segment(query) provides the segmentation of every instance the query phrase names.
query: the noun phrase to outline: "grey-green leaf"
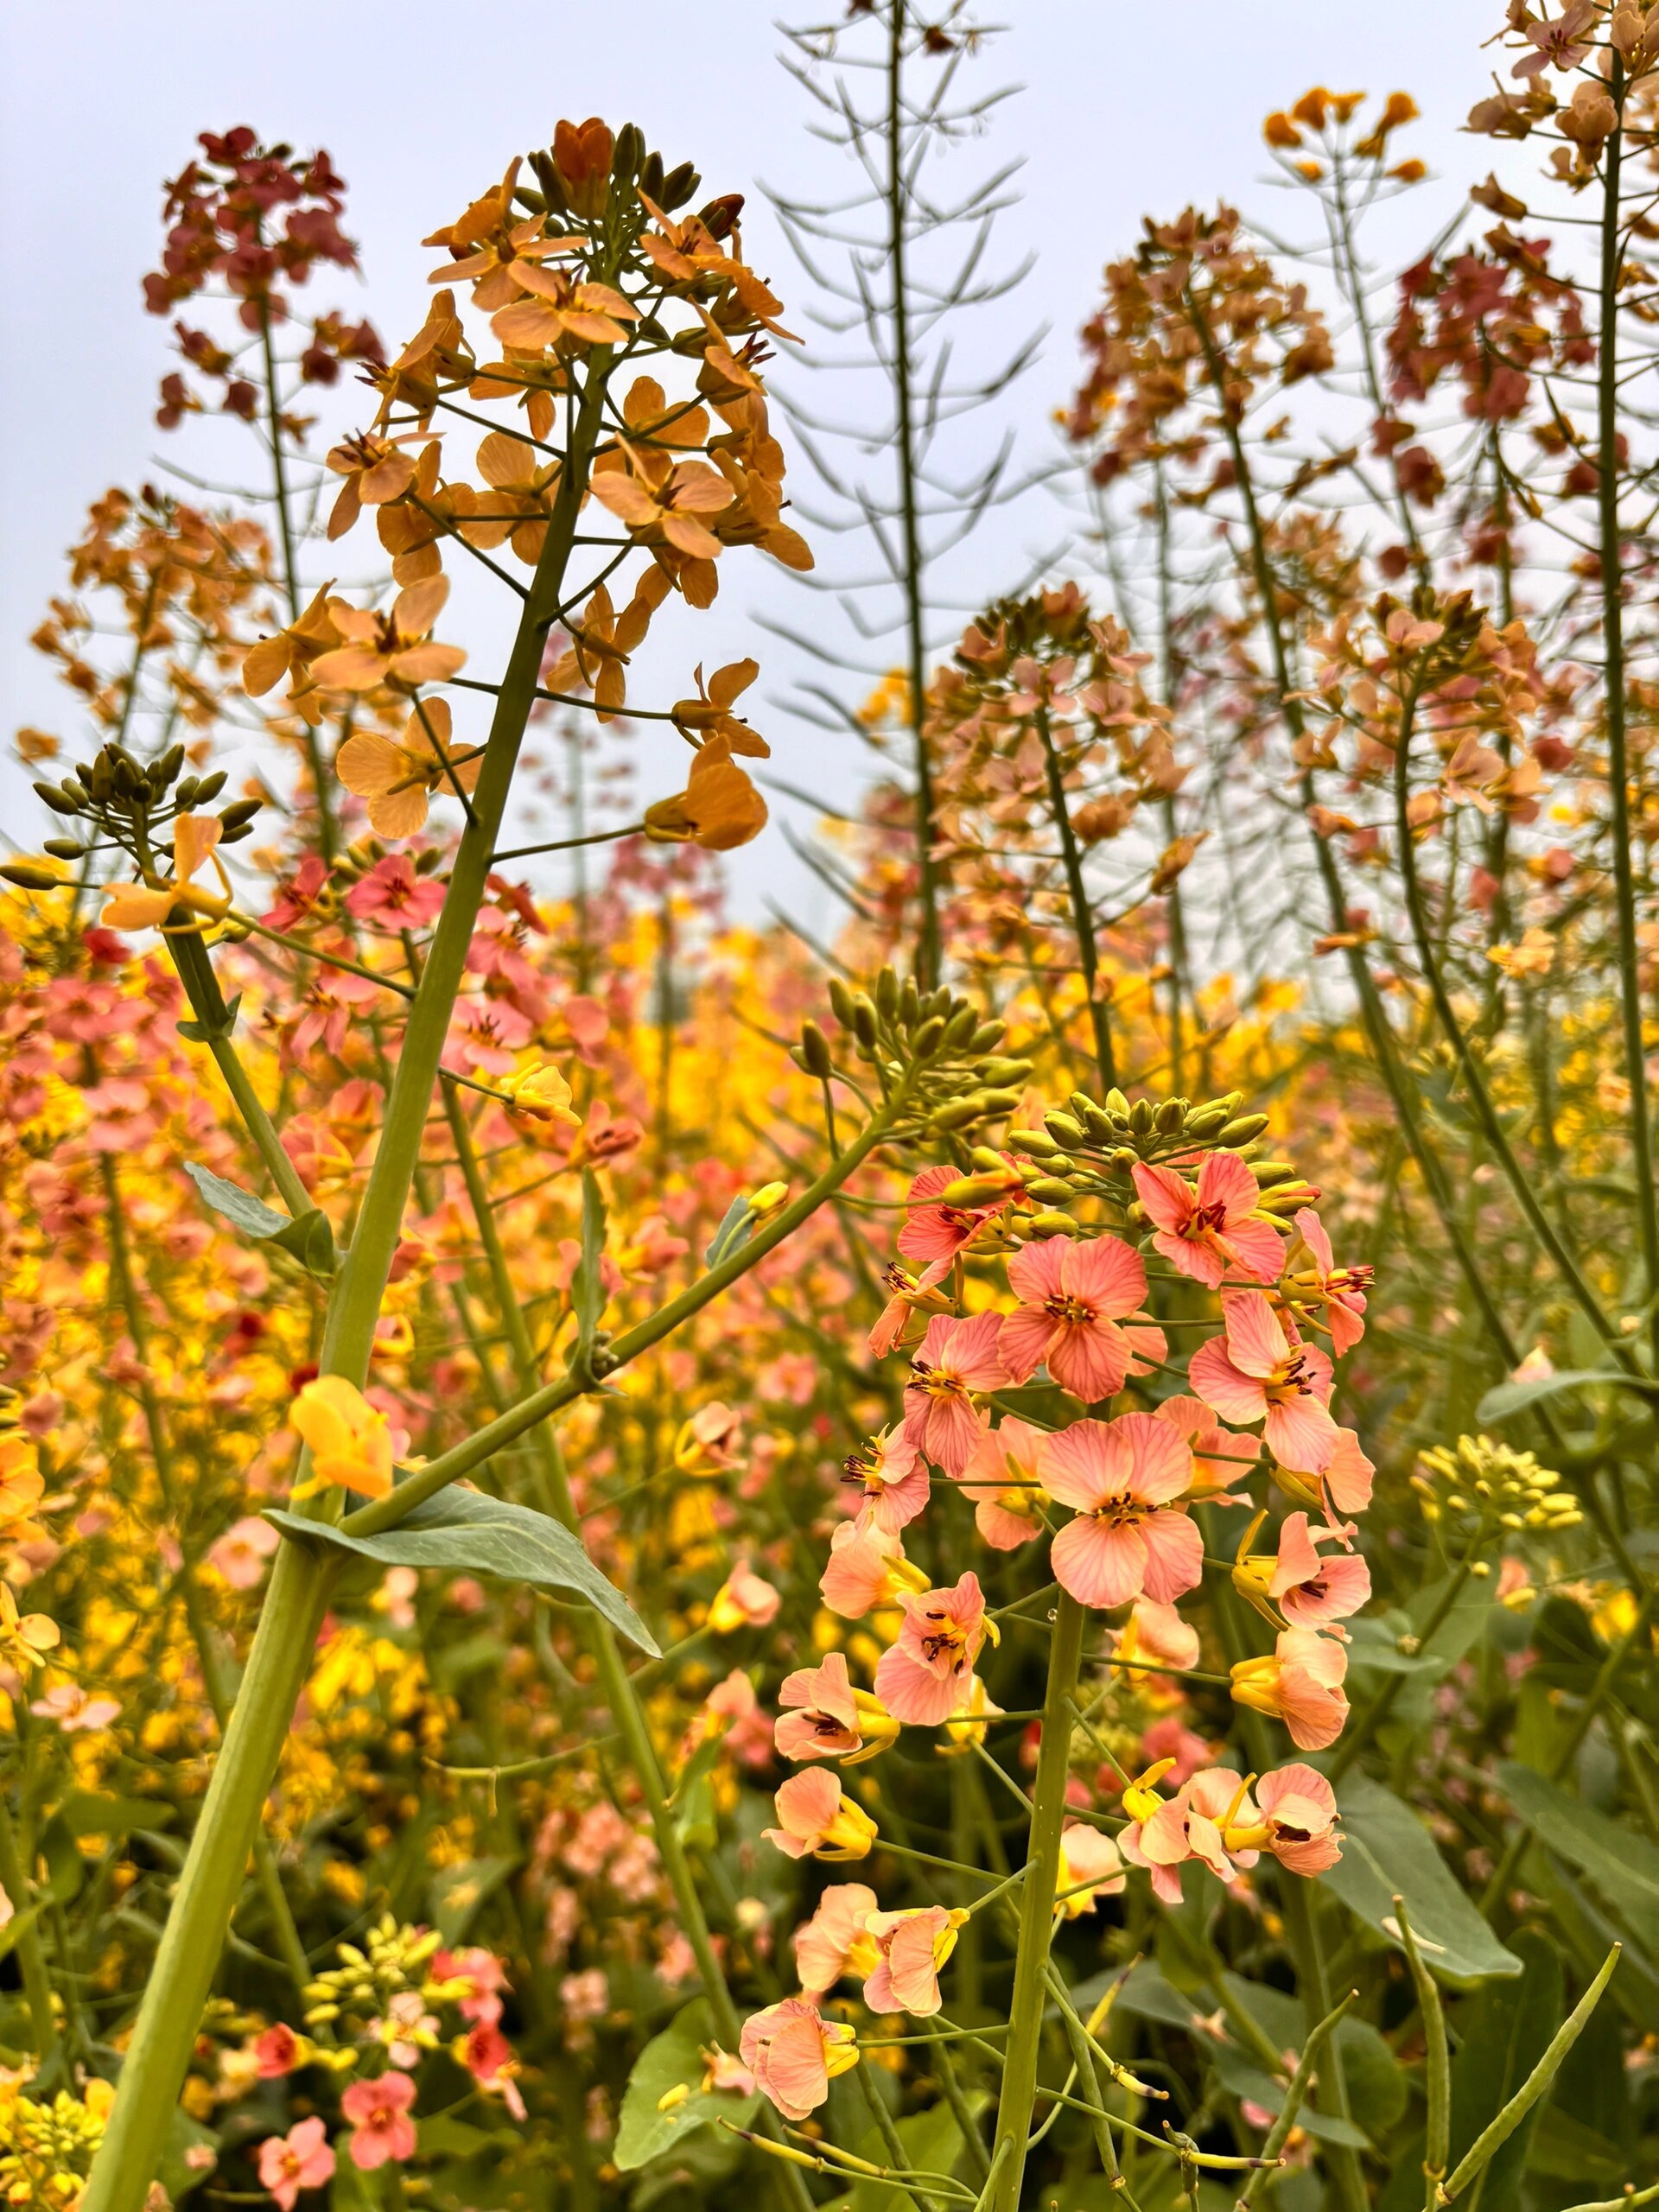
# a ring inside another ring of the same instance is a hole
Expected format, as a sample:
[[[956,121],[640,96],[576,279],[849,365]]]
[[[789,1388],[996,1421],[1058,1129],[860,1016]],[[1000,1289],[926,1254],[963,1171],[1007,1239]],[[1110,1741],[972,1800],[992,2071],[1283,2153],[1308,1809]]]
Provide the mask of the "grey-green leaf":
[[[283,1533],[302,1542],[331,1544],[384,1564],[470,1572],[571,1594],[588,1603],[625,1637],[653,1657],[660,1648],[625,1597],[597,1568],[573,1534],[547,1515],[454,1485],[415,1507],[401,1524],[378,1534],[353,1536],[340,1527],[277,1510],[264,1516]]]
[[[707,2067],[702,2053],[715,2038],[707,1999],[697,1999],[680,2011],[668,2028],[648,2042],[635,2063],[623,2099],[613,2157],[618,2169],[630,2172],[683,2141],[694,2131],[723,2118],[740,2126],[752,2120],[760,2101],[759,2092],[744,2095],[730,2089],[705,2091],[702,2086]]]
[[[601,1267],[606,1236],[606,1209],[602,1192],[591,1168],[582,1171],[582,1251],[572,1284],[572,1302],[578,1325],[578,1351],[584,1358],[592,1348],[606,1300]]]
[[[186,1162],[186,1170],[206,1203],[245,1234],[262,1241],[277,1236],[292,1226],[290,1217],[273,1210],[235,1184],[193,1162]]]
[[[1559,1396],[1574,1395],[1590,1388],[1624,1388],[1650,1399],[1659,1393],[1659,1382],[1621,1370],[1567,1370],[1498,1385],[1484,1395],[1477,1409],[1477,1420],[1483,1424],[1497,1424],[1541,1402]]]
[[[1547,1848],[1586,1874],[1652,1957],[1659,1960],[1659,1849],[1629,1827],[1618,1824],[1523,1764],[1509,1760],[1499,1764],[1497,1780],[1517,1814]]]
[[[1342,1859],[1318,1878],[1358,1917],[1400,1946],[1392,1899],[1403,1894],[1426,1964],[1453,1981],[1475,1981],[1486,1976],[1518,1974],[1522,1963],[1498,1939],[1446,1866],[1427,1827],[1410,1807],[1369,1777],[1351,1773],[1338,1791],[1344,1827]]]

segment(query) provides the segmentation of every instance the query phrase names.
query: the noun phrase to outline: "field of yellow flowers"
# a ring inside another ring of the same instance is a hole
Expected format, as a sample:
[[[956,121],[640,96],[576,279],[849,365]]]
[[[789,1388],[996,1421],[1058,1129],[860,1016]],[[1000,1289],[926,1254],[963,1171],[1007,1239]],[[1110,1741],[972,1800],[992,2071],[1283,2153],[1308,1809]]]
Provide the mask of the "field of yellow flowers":
[[[696,614],[769,562],[814,589],[821,426],[773,382],[792,313],[745,245],[743,188],[619,119],[565,120],[422,243],[431,304],[406,339],[320,303],[358,257],[330,155],[208,130],[166,193],[146,303],[177,338],[157,420],[228,416],[248,495],[113,487],[86,514],[33,642],[66,687],[59,721],[15,737],[39,801],[0,873],[0,2203],[22,2212],[442,2212],[777,2211],[1599,2212],[1659,2202],[1659,1198],[1652,1116],[1659,1066],[1659,10],[1633,0],[1510,6],[1471,129],[1494,168],[1408,267],[1374,268],[1365,225],[1420,182],[1411,98],[1310,90],[1265,124],[1266,148],[1319,247],[1299,255],[1233,206],[1164,210],[1101,251],[1073,391],[1048,391],[1071,550],[962,625],[937,585],[938,546],[1009,495],[1001,460],[947,484],[932,443],[953,399],[939,318],[972,306],[997,185],[946,211],[924,165],[970,123],[984,30],[964,0],[856,0],[840,26],[788,34],[792,66],[862,167],[856,213],[778,207],[802,287],[843,302],[883,392],[882,491],[847,494],[893,600],[890,665],[805,717],[766,707],[758,658],[694,664],[660,696],[633,664],[658,613]],[[733,918],[726,855],[770,836],[766,791],[830,785],[804,861],[840,917],[823,937]],[[684,741],[679,788],[641,789],[627,735],[649,722]],[[918,268],[958,216],[969,243],[942,292]]]

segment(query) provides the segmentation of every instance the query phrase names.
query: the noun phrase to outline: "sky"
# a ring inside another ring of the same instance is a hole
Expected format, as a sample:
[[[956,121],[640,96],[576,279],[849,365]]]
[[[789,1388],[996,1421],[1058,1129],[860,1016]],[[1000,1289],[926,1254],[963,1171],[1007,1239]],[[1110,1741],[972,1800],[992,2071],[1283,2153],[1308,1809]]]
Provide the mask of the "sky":
[[[165,482],[166,463],[237,474],[249,460],[238,429],[214,421],[171,439],[154,424],[155,387],[171,363],[166,321],[143,313],[138,280],[158,257],[162,180],[184,166],[198,131],[248,123],[267,138],[326,148],[350,185],[346,227],[360,245],[364,278],[323,272],[310,294],[371,319],[394,346],[423,319],[431,257],[418,242],[500,175],[512,154],[547,143],[560,116],[635,119],[669,161],[694,158],[709,191],[745,192],[744,255],[786,299],[791,327],[807,330],[811,285],[791,259],[760,186],[827,200],[851,183],[843,159],[812,135],[812,104],[779,67],[775,0],[725,0],[698,12],[660,0],[543,7],[386,0],[172,0],[165,10],[121,0],[39,1],[0,11],[0,264],[10,329],[0,359],[0,463],[10,516],[0,539],[0,660],[10,718],[75,737],[70,699],[28,644],[88,503],[112,483]],[[1287,226],[1293,213],[1268,183],[1260,121],[1312,84],[1413,92],[1425,114],[1400,147],[1427,160],[1435,181],[1389,211],[1378,249],[1406,259],[1454,212],[1491,149],[1459,134],[1469,105],[1490,86],[1492,56],[1479,50],[1501,16],[1484,0],[1392,0],[1389,9],[1332,9],[1328,0],[1187,0],[1179,8],[1084,0],[985,0],[979,20],[1002,29],[969,67],[974,86],[1022,88],[949,158],[963,181],[1020,157],[1019,201],[999,219],[995,260],[1035,262],[1020,289],[965,328],[961,359],[983,366],[1038,325],[1049,333],[1032,372],[981,417],[987,448],[1009,429],[1025,461],[1039,465],[1055,453],[1051,418],[1075,383],[1077,342],[1106,260],[1132,246],[1142,214],[1224,199]],[[774,564],[753,555],[722,562],[723,593],[712,618],[675,607],[654,632],[638,692],[681,696],[692,664],[756,652],[764,666],[752,714],[772,742],[772,772],[832,807],[855,801],[868,761],[857,740],[825,734],[791,711],[792,684],[823,671],[767,625],[807,632],[840,660],[847,626]],[[1007,588],[1065,537],[1065,517],[1051,493],[1038,488],[991,518],[950,572],[950,595],[964,607]],[[834,927],[828,896],[775,830],[734,858],[734,904],[754,919],[775,899],[810,928]],[[0,830],[14,845],[37,848],[43,815],[14,764],[0,763]],[[489,667],[499,616],[469,597],[457,601],[477,672]],[[649,734],[637,741],[645,798],[673,788],[683,766]],[[808,0],[799,21],[831,20],[842,0]],[[865,679],[851,666],[831,675],[856,700]],[[775,802],[804,829],[812,810]]]

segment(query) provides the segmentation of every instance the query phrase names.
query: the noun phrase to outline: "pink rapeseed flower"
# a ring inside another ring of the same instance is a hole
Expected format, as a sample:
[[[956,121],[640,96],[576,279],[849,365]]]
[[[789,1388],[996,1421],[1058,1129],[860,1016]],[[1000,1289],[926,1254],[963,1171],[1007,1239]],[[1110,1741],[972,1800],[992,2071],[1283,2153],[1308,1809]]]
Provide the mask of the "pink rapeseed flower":
[[[1320,1543],[1343,1544],[1344,1532],[1324,1527],[1313,1529],[1306,1512],[1289,1515],[1280,1529],[1277,1559],[1268,1592],[1291,1624],[1318,1628],[1356,1614],[1370,1599],[1372,1580],[1363,1558],[1344,1550],[1326,1557],[1318,1549]]]
[[[1331,1360],[1317,1347],[1293,1341],[1268,1300],[1258,1290],[1230,1295],[1223,1300],[1224,1336],[1202,1344],[1189,1361],[1189,1378],[1194,1391],[1224,1420],[1240,1424],[1265,1421],[1265,1441],[1276,1459],[1287,1468],[1319,1474],[1329,1465],[1337,1447],[1338,1428],[1327,1407],[1332,1382]]]
[[[874,1821],[842,1791],[836,1773],[821,1767],[810,1767],[786,1779],[775,1794],[774,1804],[780,1826],[762,1831],[765,1837],[786,1856],[798,1859],[810,1855],[830,1861],[845,1861],[866,1856],[879,1834]]]
[[[986,1204],[971,1207],[950,1207],[936,1203],[939,1192],[959,1179],[958,1170],[946,1164],[925,1168],[911,1184],[906,1198],[908,1216],[898,1240],[899,1251],[908,1260],[921,1263],[930,1270],[942,1263],[948,1265],[996,1215],[1005,1210],[1021,1185],[1016,1175],[1008,1192]]]
[[[262,2186],[270,2192],[283,2212],[293,2212],[301,2191],[321,2188],[334,2177],[336,2155],[327,2141],[323,2120],[313,2116],[297,2122],[286,2137],[269,2137],[259,2145],[257,2174]]]
[[[1217,1288],[1230,1270],[1259,1283],[1275,1281],[1281,1267],[1281,1246],[1278,1232],[1266,1221],[1253,1217],[1261,1197],[1255,1177],[1235,1153],[1217,1152],[1205,1155],[1195,1189],[1171,1167],[1136,1162],[1132,1173],[1136,1192],[1154,1227],[1153,1247],[1179,1272],[1211,1288]]]
[[[823,1996],[849,1973],[865,1977],[874,1968],[879,1954],[865,1924],[868,1916],[876,1910],[878,1903],[874,1891],[862,1883],[830,1885],[823,1891],[816,1913],[796,1929],[793,1941],[798,1971],[804,1993],[812,1998]]]
[[[973,1401],[973,1394],[992,1391],[1008,1382],[1009,1377],[997,1347],[1002,1317],[993,1311],[963,1319],[934,1316],[914,1357],[905,1390],[905,1435],[950,1477],[960,1477],[974,1452],[985,1424]]]
[[[984,1599],[977,1577],[970,1572],[963,1575],[953,1587],[900,1593],[903,1619],[897,1640],[881,1656],[875,1675],[875,1693],[896,1720],[922,1726],[938,1726],[958,1710],[970,1694],[974,1664],[987,1634]]]
[[[442,909],[446,894],[443,884],[417,872],[413,861],[406,854],[386,854],[346,894],[345,905],[360,920],[376,922],[392,931],[421,929],[430,924]]]
[[[341,2097],[341,2113],[353,2124],[347,2148],[353,2162],[360,2171],[368,2171],[409,2159],[417,2148],[416,2127],[410,2114],[416,2098],[416,2084],[408,2075],[391,2069],[373,2079],[353,2082]]]
[[[1000,1356],[1014,1382],[1023,1383],[1043,1363],[1057,1384],[1088,1404],[1110,1397],[1122,1389],[1133,1359],[1133,1344],[1116,1324],[1137,1313],[1147,1294],[1144,1264],[1135,1249],[1116,1237],[1103,1236],[1078,1244],[1059,1237],[1026,1244],[1008,1261],[1008,1282],[1021,1304],[1001,1323]]]
[[[875,1695],[853,1688],[844,1655],[831,1650],[817,1669],[796,1670],[785,1677],[779,1692],[779,1704],[785,1708],[776,1722],[774,1740],[779,1757],[798,1762],[834,1758],[852,1764],[874,1757],[895,1738],[899,1727]]]
[[[865,1932],[873,1939],[878,1956],[865,1981],[864,2002],[875,2012],[902,2011],[920,2018],[938,2012],[943,2000],[938,1975],[955,1948],[959,1929],[969,1916],[965,1910],[936,1905],[892,1911],[873,1910],[865,1916]]]
[[[1190,1487],[1192,1454],[1173,1424],[1137,1411],[1108,1422],[1084,1420],[1051,1438],[1043,1460],[1045,1484],[1054,1499],[1075,1508],[1076,1516],[1055,1535],[1050,1559],[1057,1580],[1079,1603],[1096,1607],[1114,1607],[1146,1595],[1166,1604],[1197,1585],[1202,1576],[1203,1541],[1195,1523],[1173,1503]]]
[[[859,2056],[855,2029],[849,2023],[824,2021],[816,2005],[804,1998],[791,1998],[762,2010],[744,2023],[740,2046],[741,2058],[760,2090],[787,2120],[800,2121],[826,2101],[830,2079],[857,2064]]]
[[[1325,1749],[1342,1732],[1349,1708],[1343,1686],[1348,1661],[1344,1644],[1308,1627],[1290,1627],[1278,1635],[1274,1653],[1236,1662],[1230,1669],[1233,1700],[1282,1720],[1299,1750]]]
[[[960,1479],[963,1493],[975,1501],[976,1526],[980,1537],[995,1550],[1012,1550],[1042,1534],[1041,1504],[1044,1496],[1042,1465],[1048,1435],[1015,1416],[1007,1416],[997,1427],[982,1432],[979,1444]]]
[[[861,1450],[849,1456],[843,1465],[843,1480],[861,1491],[863,1501],[858,1516],[860,1524],[889,1535],[894,1535],[925,1510],[931,1486],[930,1472],[917,1445],[901,1431],[896,1435],[889,1427],[871,1437]]]
[[[1298,1294],[1309,1293],[1314,1300],[1324,1306],[1334,1357],[1340,1357],[1363,1337],[1366,1293],[1374,1280],[1375,1270],[1367,1265],[1337,1268],[1331,1241],[1317,1212],[1304,1207],[1294,1215],[1294,1224],[1313,1265],[1292,1279]]]

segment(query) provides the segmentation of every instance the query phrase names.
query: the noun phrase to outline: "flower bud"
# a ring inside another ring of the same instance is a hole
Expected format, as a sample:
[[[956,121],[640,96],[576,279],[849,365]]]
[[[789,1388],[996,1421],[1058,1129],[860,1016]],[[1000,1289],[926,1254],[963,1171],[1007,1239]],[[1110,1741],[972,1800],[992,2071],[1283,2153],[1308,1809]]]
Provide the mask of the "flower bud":
[[[837,1021],[842,1028],[850,1030],[853,1027],[853,995],[844,979],[838,976],[831,976],[828,986],[828,995],[832,1010]]]
[[[1132,1132],[1137,1136],[1143,1136],[1151,1133],[1153,1123],[1153,1110],[1150,1102],[1143,1096],[1134,1103],[1129,1113],[1129,1125]]]
[[[1077,1119],[1059,1109],[1052,1109],[1045,1115],[1045,1128],[1059,1146],[1068,1151],[1080,1149],[1085,1142],[1084,1132]]]
[[[1173,1098],[1161,1103],[1154,1115],[1154,1127],[1160,1134],[1171,1135],[1185,1128],[1189,1103],[1183,1099]]]
[[[801,1036],[801,1060],[807,1072],[822,1081],[828,1080],[833,1072],[833,1064],[830,1047],[824,1033],[816,1022],[809,1019],[803,1023]]]
[[[912,1041],[912,1056],[918,1060],[931,1058],[942,1048],[946,1026],[939,1016],[932,1016],[916,1028]]]
[[[1255,1114],[1229,1121],[1218,1133],[1217,1144],[1224,1148],[1238,1149],[1252,1142],[1264,1132],[1268,1124],[1268,1116],[1264,1114]]]
[[[1027,1224],[1028,1233],[1036,1239],[1044,1240],[1059,1235],[1079,1236],[1082,1232],[1080,1224],[1068,1213],[1046,1210],[1032,1217]]]

